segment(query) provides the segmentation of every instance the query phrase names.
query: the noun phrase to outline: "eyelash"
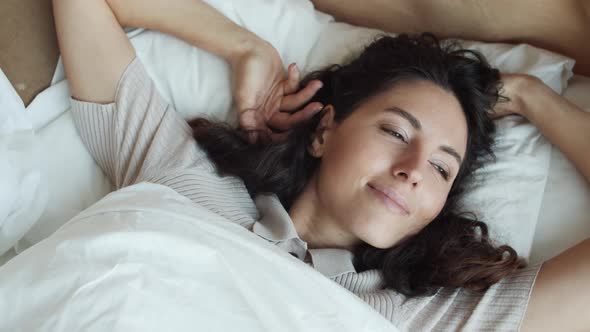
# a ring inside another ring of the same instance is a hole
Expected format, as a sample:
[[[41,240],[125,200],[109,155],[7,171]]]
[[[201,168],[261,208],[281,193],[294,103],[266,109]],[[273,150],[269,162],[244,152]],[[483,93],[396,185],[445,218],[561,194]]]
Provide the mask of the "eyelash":
[[[400,139],[402,142],[407,143],[407,141],[403,135],[396,131],[386,128],[382,128],[382,130],[386,132],[395,138]]]
[[[401,140],[402,142],[407,143],[407,141],[403,135],[396,131],[386,128],[382,128],[382,130],[386,132],[393,137]],[[448,181],[450,176],[449,173],[440,166],[436,164],[432,163],[431,164],[443,178],[447,181]]]
[[[444,179],[448,181],[450,176],[448,172],[438,165],[431,163],[434,166]]]

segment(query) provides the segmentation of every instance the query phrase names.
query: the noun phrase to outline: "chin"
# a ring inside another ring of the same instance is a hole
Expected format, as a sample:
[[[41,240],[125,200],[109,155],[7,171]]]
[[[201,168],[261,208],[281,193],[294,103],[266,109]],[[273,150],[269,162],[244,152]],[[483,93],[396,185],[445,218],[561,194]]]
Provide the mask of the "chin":
[[[379,245],[371,245],[374,247],[378,249],[388,249],[392,247],[393,246]]]
[[[368,244],[376,248],[381,249],[388,249],[395,245],[397,242],[398,241],[391,243],[393,242],[374,241],[364,241]]]
[[[400,243],[415,234],[404,232],[400,230],[393,230],[389,229],[388,231],[384,231],[377,234],[373,234],[376,235],[370,239],[374,241],[367,241],[370,245],[376,248],[383,249],[387,249],[392,247]],[[390,234],[390,236],[386,238],[382,235],[387,235],[385,234]]]
[[[392,225],[384,225],[375,225],[374,229],[368,233],[364,233],[365,236],[360,239],[375,248],[382,249],[388,249],[399,243],[405,236],[402,233],[400,237],[401,229],[389,227]],[[377,227],[379,226],[390,226],[388,227]]]

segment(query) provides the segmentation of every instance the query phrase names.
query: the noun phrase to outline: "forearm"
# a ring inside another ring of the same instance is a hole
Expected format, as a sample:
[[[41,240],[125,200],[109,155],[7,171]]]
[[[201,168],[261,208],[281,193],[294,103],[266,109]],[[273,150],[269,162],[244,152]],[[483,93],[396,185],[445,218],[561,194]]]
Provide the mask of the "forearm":
[[[543,84],[531,87],[539,92],[527,94],[528,100],[523,101],[526,105],[523,109],[522,115],[535,125],[550,142],[562,151],[567,158],[572,162],[590,184],[590,113],[584,111],[574,104],[565,99]]]
[[[441,37],[461,37],[474,36],[480,39],[494,39],[496,29],[486,29],[485,23],[480,19],[487,14],[482,10],[482,6],[479,1],[443,1],[421,0],[367,0],[363,1],[351,0],[312,0],[316,9],[332,15],[338,20],[357,25],[370,27],[396,33],[406,32],[410,33],[431,32]],[[463,28],[468,26],[472,29],[467,30]]]
[[[214,8],[200,0],[106,0],[121,25],[125,27],[140,27],[159,31],[169,34],[223,58],[229,60],[240,53],[248,50],[256,44],[263,42],[256,35],[239,26],[221,14]]]
[[[459,38],[493,42],[525,42],[563,54],[575,59],[577,63],[574,69],[577,73],[590,75],[590,47],[586,40],[590,32],[590,3],[578,0],[521,0],[517,1],[507,0],[482,1],[478,0],[455,0],[451,1],[437,0],[312,0],[317,9],[333,15],[338,20],[353,24],[375,28],[395,33],[408,32],[412,33],[431,32],[442,38]]]

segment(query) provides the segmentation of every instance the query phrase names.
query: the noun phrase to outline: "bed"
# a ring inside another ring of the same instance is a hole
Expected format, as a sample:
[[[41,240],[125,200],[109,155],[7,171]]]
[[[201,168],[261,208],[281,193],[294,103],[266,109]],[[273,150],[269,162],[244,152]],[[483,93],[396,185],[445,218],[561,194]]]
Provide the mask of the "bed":
[[[25,109],[6,79],[0,75],[0,91],[7,97],[1,99],[0,151],[7,157],[0,162],[0,254],[0,312],[9,313],[0,323],[0,330],[126,330],[130,328],[145,330],[189,330],[197,321],[207,331],[226,331],[239,326],[242,331],[270,330],[367,331],[391,330],[391,326],[366,305],[305,265],[264,245],[244,232],[213,222],[213,218],[195,210],[177,218],[184,220],[192,215],[207,221],[191,228],[180,222],[166,229],[150,224],[133,224],[142,231],[117,238],[110,236],[109,230],[119,230],[123,226],[100,216],[101,198],[112,192],[112,186],[86,151],[78,136],[69,113],[68,85],[59,64],[51,86],[44,91]],[[519,254],[533,263],[545,260],[590,236],[590,187],[567,159],[544,139],[534,127],[521,118],[510,116],[498,122],[497,162],[481,170],[479,182],[474,182],[464,204],[490,225],[492,235],[496,241],[512,245]],[[208,2],[237,23],[248,28],[273,44],[286,64],[297,62],[304,72],[346,59],[381,32],[336,22],[328,15],[316,11],[308,0],[257,0],[253,2],[209,0]],[[129,29],[128,35],[160,92],[186,118],[205,116],[235,123],[229,87],[229,69],[223,61],[170,36],[140,29]],[[463,46],[484,52],[492,64],[507,72],[524,72],[537,76],[552,88],[586,110],[590,110],[590,78],[572,74],[574,62],[569,58],[527,45],[490,44],[462,40]],[[260,269],[243,280],[235,276],[245,258]],[[199,296],[209,299],[215,308],[226,308],[234,314],[225,316],[193,299]],[[116,258],[132,254],[143,259],[135,265],[121,264]],[[234,278],[218,278],[196,266],[207,267],[207,271],[232,271]],[[137,204],[157,203],[166,193],[156,193]],[[284,284],[296,283],[293,273],[305,277],[298,287],[285,289]],[[143,306],[130,294],[140,294],[154,300]],[[75,284],[90,274],[96,283]],[[284,283],[278,283],[272,278],[260,278],[260,274],[277,275]],[[341,303],[340,311],[326,309],[330,303]],[[198,258],[185,254],[192,251],[207,252]],[[148,249],[154,241],[166,250]],[[116,291],[122,288],[129,297],[118,297]],[[269,319],[264,312],[276,312],[276,319]],[[288,311],[276,309],[289,302]],[[166,284],[155,287],[158,280],[167,280]],[[242,254],[249,251],[258,253],[254,257]],[[223,257],[224,265],[211,257]],[[231,241],[233,246],[219,245]]]

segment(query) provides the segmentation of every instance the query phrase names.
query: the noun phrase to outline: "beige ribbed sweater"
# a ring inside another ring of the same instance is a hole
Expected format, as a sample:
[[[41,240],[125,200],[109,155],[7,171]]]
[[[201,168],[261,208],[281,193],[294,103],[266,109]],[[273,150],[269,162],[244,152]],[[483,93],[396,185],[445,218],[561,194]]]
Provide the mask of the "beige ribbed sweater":
[[[413,331],[517,331],[524,315],[532,287],[540,266],[533,266],[522,270],[494,285],[484,294],[475,294],[465,290],[442,289],[435,296],[407,299],[402,295],[388,289],[382,289],[383,281],[379,271],[371,270],[358,273],[353,269],[351,253],[341,249],[307,250],[307,244],[296,235],[292,221],[275,196],[260,196],[252,201],[241,179],[234,177],[221,177],[216,174],[214,166],[192,138],[188,125],[160,95],[139,59],[135,58],[125,71],[118,85],[114,103],[103,105],[94,103],[72,100],[72,110],[76,126],[89,151],[106,174],[118,188],[144,181],[165,185],[198,204],[207,208],[231,221],[243,226],[301,259],[311,258],[310,264],[322,273],[358,296],[402,330]]]

